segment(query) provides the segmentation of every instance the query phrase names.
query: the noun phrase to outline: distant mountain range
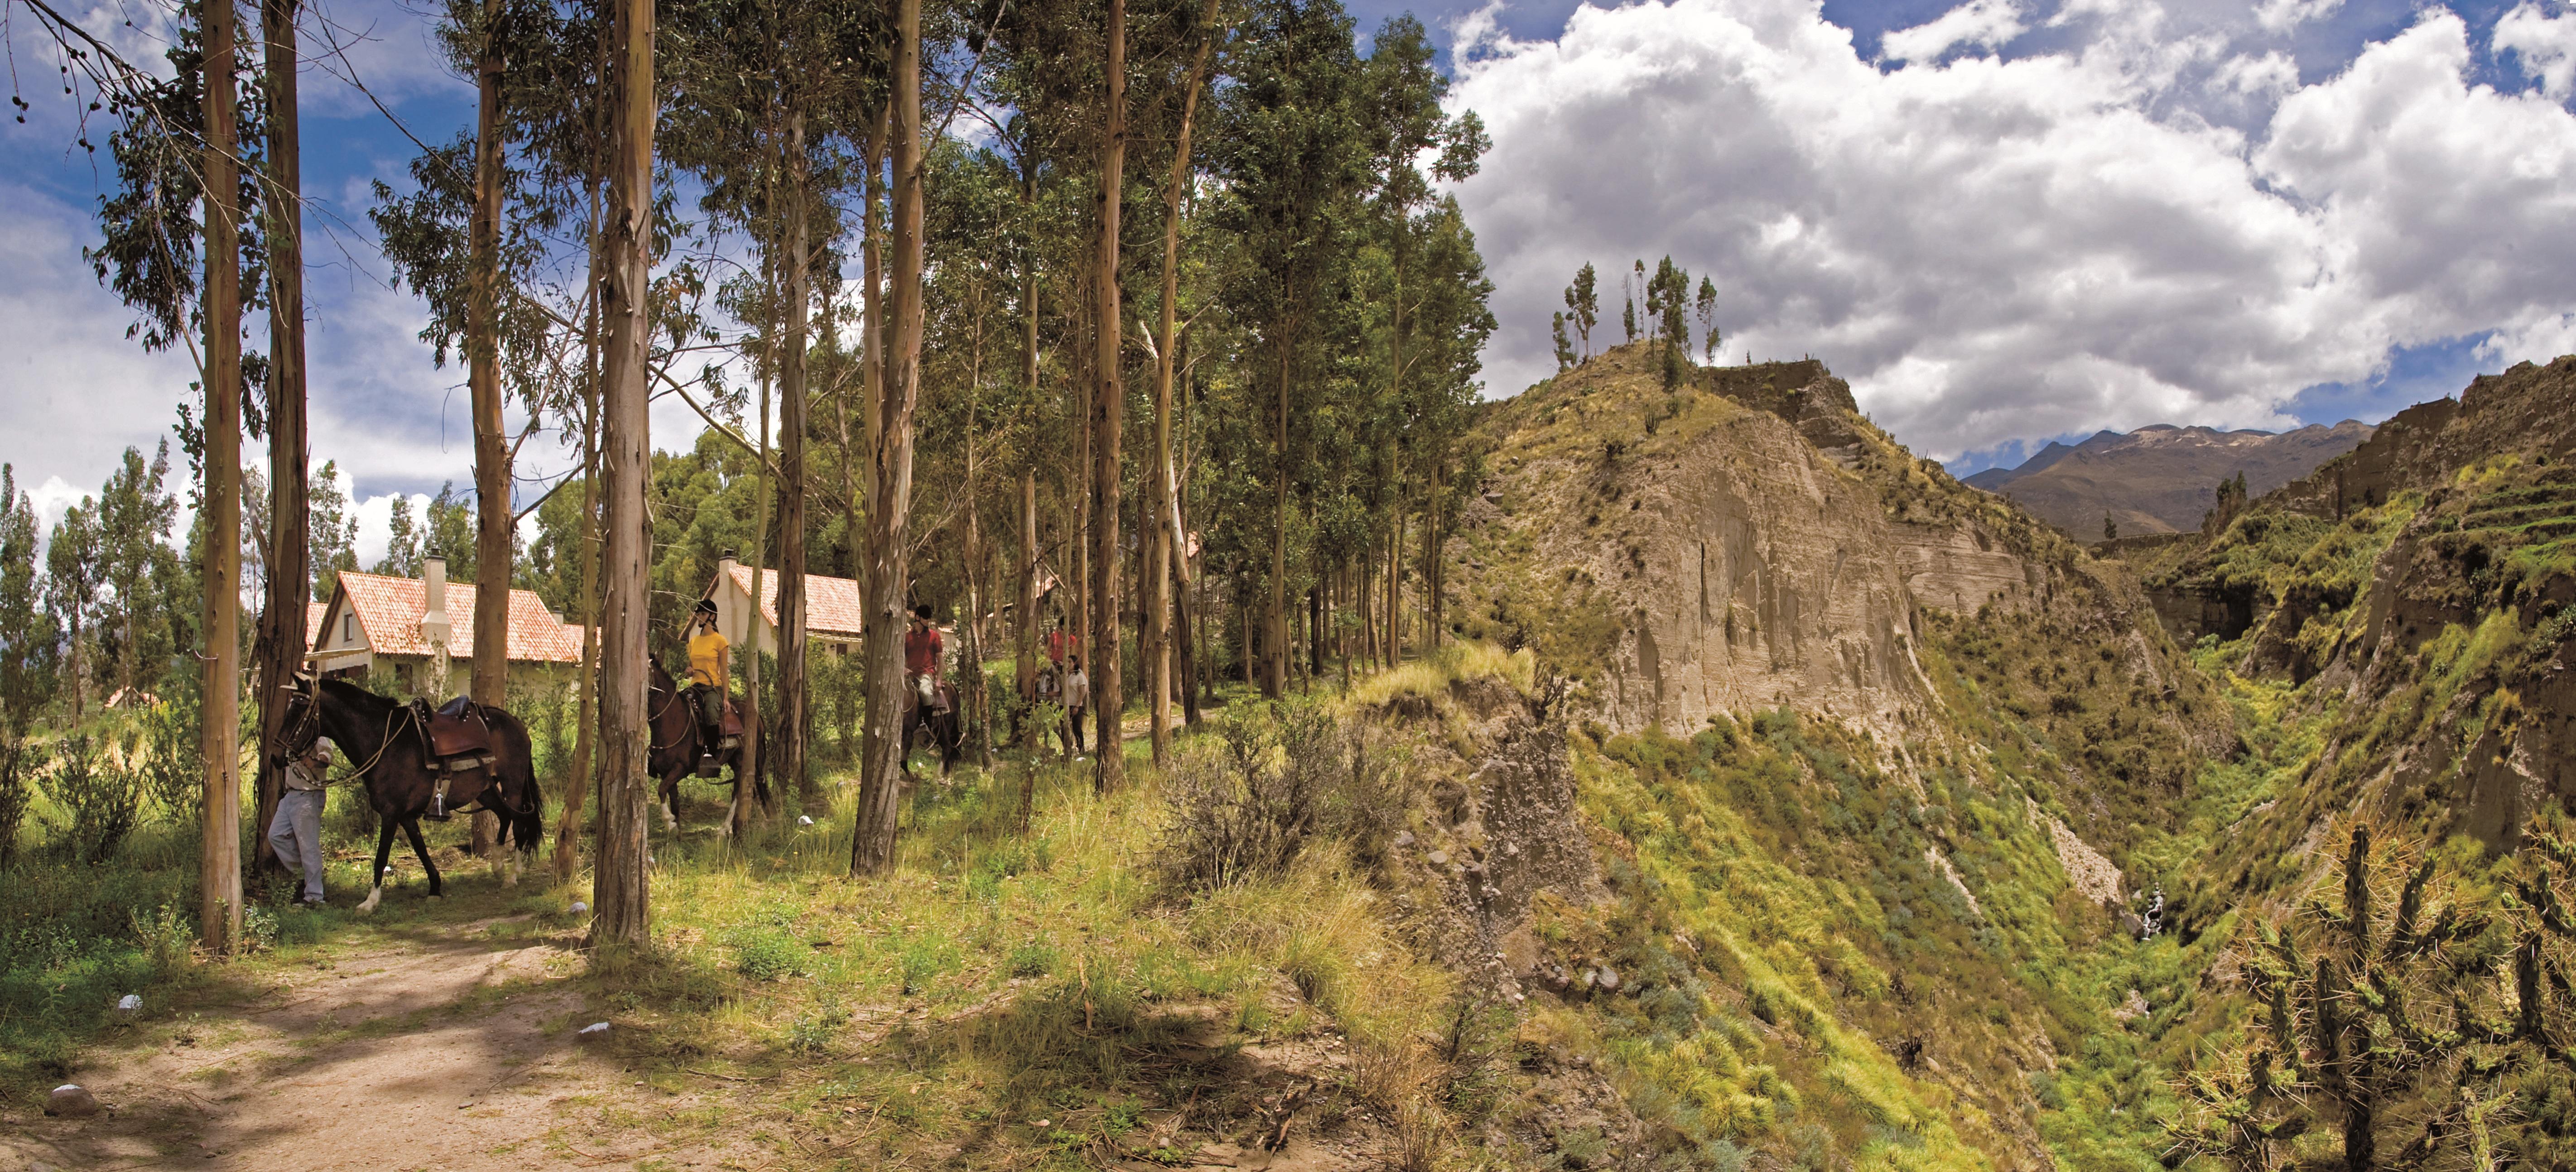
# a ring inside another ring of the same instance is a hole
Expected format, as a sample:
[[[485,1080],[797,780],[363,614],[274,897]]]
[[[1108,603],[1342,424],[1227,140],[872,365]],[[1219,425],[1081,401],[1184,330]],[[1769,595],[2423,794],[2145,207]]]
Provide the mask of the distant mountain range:
[[[2100,539],[2106,515],[2124,536],[2192,530],[2215,504],[2216,485],[2243,472],[2251,495],[2258,497],[2361,445],[2374,432],[2373,426],[2348,419],[2332,426],[2313,425],[2282,433],[2157,425],[2126,433],[2102,431],[2074,446],[2053,442],[2019,467],[1987,469],[1964,479],[1966,484],[2010,497],[2035,514],[2087,541]]]

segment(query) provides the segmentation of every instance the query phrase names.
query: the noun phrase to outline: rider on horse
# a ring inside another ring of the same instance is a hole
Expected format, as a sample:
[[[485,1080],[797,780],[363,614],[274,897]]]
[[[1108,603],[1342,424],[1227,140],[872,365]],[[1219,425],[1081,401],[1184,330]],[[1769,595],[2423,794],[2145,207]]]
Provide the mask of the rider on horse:
[[[730,671],[730,642],[717,628],[718,607],[712,599],[700,599],[694,610],[690,626],[691,634],[686,643],[689,665],[689,684],[696,712],[705,735],[702,743],[711,749],[720,742]]]
[[[932,621],[933,611],[929,604],[915,606],[904,642],[907,684],[913,691],[923,709],[946,711],[946,697],[938,687],[944,646],[943,636]]]

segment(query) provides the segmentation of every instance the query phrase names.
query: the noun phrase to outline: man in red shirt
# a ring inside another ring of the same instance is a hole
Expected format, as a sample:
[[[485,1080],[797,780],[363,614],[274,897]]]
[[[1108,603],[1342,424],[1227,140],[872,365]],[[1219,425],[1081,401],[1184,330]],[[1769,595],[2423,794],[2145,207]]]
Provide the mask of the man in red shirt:
[[[940,699],[936,686],[941,670],[943,637],[932,621],[932,607],[925,604],[916,606],[904,642],[907,682],[913,689],[925,709],[936,707]]]
[[[1069,635],[1061,626],[1057,626],[1048,631],[1045,641],[1046,652],[1052,664],[1061,669],[1066,658],[1070,643]]]

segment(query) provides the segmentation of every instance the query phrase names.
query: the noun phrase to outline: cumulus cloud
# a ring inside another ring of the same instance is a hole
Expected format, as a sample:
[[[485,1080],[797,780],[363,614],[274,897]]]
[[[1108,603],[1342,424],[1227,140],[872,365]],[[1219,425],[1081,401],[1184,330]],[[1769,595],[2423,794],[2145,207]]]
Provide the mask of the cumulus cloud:
[[[1491,33],[1462,59],[1455,99],[1483,115],[1496,143],[1482,172],[1458,191],[1495,273],[1503,328],[1487,366],[1502,392],[1548,373],[1547,314],[1576,267],[1664,255],[1717,281],[1729,357],[1819,355],[1852,381],[1864,407],[1919,450],[1946,456],[2012,439],[2178,420],[2234,427],[2289,424],[2281,405],[2305,386],[2368,379],[2395,348],[2501,330],[2499,346],[2543,343],[2576,289],[2564,236],[2576,120],[2551,103],[2470,84],[2466,26],[2438,8],[2332,77],[2301,89],[2287,58],[2233,50],[2218,36],[2160,37],[2154,4],[2128,6],[2064,52],[1875,68],[1810,0],[1676,0],[1578,12],[1556,41],[1517,41]],[[2248,130],[2217,123],[2189,102],[2215,88],[2262,105]],[[1888,57],[1956,46],[1971,22],[1956,8]]]
[[[157,437],[167,436],[179,402],[188,397],[196,372],[186,353],[147,354],[123,334],[134,315],[99,285],[79,250],[94,234],[81,212],[31,188],[0,182],[0,205],[12,209],[0,222],[0,271],[11,275],[0,286],[0,315],[14,341],[0,358],[0,435],[9,437],[0,458],[13,464],[20,486],[42,485],[53,479],[94,492],[126,446],[138,446],[148,454]]]
[[[1971,0],[1925,24],[1884,34],[1882,42],[1885,57],[1892,61],[1933,61],[1956,45],[1977,45],[1996,49],[2019,36],[2026,28],[2017,7],[2008,0]]]
[[[2576,92],[2576,14],[2546,15],[2538,4],[2525,0],[2498,20],[2493,33],[2492,48],[2499,55],[2514,53],[2523,73],[2540,81],[2548,97],[2563,102]]]

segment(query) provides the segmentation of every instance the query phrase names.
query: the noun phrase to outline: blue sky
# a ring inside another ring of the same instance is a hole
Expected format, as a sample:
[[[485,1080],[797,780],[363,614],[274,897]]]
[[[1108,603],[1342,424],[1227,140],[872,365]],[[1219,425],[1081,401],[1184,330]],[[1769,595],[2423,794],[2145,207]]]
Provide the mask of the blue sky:
[[[1548,373],[1547,314],[1575,266],[1671,256],[1724,287],[1728,358],[1818,355],[1851,380],[1865,409],[1913,447],[1969,471],[2059,438],[2159,422],[2271,427],[2382,416],[2515,360],[2576,348],[2576,258],[2563,241],[2576,151],[2576,21],[2550,0],[2462,0],[2446,8],[2389,0],[1825,0],[1667,0],[1606,10],[1561,0],[1414,5],[1362,0],[1352,8],[1362,33],[1408,9],[1429,24],[1496,140],[1484,173],[1458,189],[1498,285],[1487,391],[1507,394]],[[319,10],[349,51],[309,67],[304,83],[316,460],[338,460],[379,525],[386,493],[426,493],[471,471],[460,373],[432,367],[416,300],[391,287],[366,225],[369,180],[401,181],[412,144],[338,78],[354,68],[421,138],[442,142],[468,122],[472,96],[427,42],[425,14],[398,0],[327,0]],[[75,111],[42,84],[50,61],[22,13],[9,31],[29,122],[0,124],[0,265],[20,276],[0,293],[13,338],[0,360],[0,451],[49,506],[96,486],[121,448],[165,436],[191,375],[185,355],[146,355],[121,335],[129,319],[82,262],[107,164],[70,147]],[[154,56],[149,5],[101,0],[86,10],[137,54]],[[698,424],[674,403],[655,411],[657,444],[685,444]],[[540,440],[529,463],[541,475],[561,459]]]

